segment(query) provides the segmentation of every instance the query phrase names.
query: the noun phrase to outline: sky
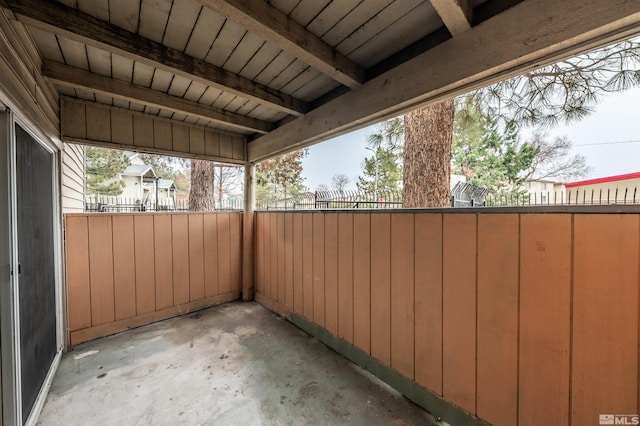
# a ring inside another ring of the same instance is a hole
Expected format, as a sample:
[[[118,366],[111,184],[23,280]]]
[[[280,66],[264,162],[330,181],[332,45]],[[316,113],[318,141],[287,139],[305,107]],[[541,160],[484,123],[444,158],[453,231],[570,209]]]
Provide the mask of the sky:
[[[566,136],[574,143],[573,153],[585,156],[588,164],[592,169],[590,174],[585,179],[595,178],[640,171],[640,88],[620,93],[611,94],[601,98],[600,102],[594,107],[594,113],[580,121],[566,125],[561,125],[548,130],[549,137]],[[332,176],[345,173],[352,181],[347,188],[355,190],[355,183],[361,171],[364,158],[372,154],[366,150],[366,137],[375,131],[375,125],[312,146],[308,155],[303,161],[303,173],[305,184],[310,190],[314,190],[321,184],[330,185]]]

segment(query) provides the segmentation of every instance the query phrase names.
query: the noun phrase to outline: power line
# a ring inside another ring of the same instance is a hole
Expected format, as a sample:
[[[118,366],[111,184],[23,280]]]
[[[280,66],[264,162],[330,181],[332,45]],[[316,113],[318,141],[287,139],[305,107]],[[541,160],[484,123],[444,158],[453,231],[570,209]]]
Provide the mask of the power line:
[[[636,143],[640,143],[640,140],[629,140],[627,141],[621,141],[601,142],[580,144],[578,144],[573,145],[574,147],[587,146],[608,145],[623,144]]]

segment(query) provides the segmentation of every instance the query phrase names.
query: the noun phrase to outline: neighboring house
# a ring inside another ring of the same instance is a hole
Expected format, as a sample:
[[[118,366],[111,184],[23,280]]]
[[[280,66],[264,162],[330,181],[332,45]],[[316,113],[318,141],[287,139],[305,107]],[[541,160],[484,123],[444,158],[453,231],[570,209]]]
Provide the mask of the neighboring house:
[[[176,188],[173,180],[165,179],[158,177],[152,166],[145,164],[139,153],[124,151],[130,162],[129,166],[118,176],[114,179],[124,182],[125,185],[121,194],[117,197],[107,197],[117,199],[117,204],[143,204],[150,208],[155,208],[156,200],[158,198],[158,205],[166,209],[175,207],[176,203]]]
[[[534,179],[527,179],[524,184],[524,188],[530,196],[531,204],[557,204],[566,203],[566,198],[565,183],[543,179],[538,180]]]
[[[566,184],[567,192],[567,197],[570,198],[571,203],[621,204],[628,203],[634,203],[640,199],[640,171],[634,173],[624,174],[580,181],[569,183]]]

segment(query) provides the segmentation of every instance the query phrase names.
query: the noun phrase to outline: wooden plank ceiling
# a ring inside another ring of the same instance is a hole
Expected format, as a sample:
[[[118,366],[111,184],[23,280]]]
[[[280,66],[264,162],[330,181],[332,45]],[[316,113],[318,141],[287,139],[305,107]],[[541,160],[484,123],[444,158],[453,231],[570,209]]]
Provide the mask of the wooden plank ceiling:
[[[538,63],[553,56],[543,50],[566,43],[555,50],[559,53],[632,32],[629,27],[640,20],[640,2],[597,0],[568,0],[560,7],[547,0],[322,0],[0,0],[0,5],[12,11],[18,21],[26,25],[44,60],[42,71],[62,96],[118,107],[245,136],[249,141],[249,160],[258,160],[301,146],[305,146],[403,111],[432,99],[413,92],[392,94],[393,106],[379,102],[386,86],[378,84],[390,75],[402,79],[399,69],[407,68],[406,78],[421,78],[415,61],[439,47],[448,63],[421,62],[426,75],[439,69],[448,74],[455,65],[457,50],[464,51],[463,38],[474,40],[476,32],[491,38],[491,22],[505,15],[504,22],[530,18],[524,15],[536,12],[541,20],[554,18],[564,5],[580,19],[591,19],[592,24],[579,26],[578,30],[536,44],[541,34],[518,35],[518,27],[510,27],[516,44],[529,43]],[[623,10],[600,17],[591,16],[590,5],[597,14],[606,5],[612,9],[620,6]],[[335,111],[348,110],[350,102],[353,108],[363,106],[361,114],[336,115]],[[493,39],[487,38],[480,47],[491,56]],[[475,56],[480,73],[492,68],[481,64],[487,59]],[[500,48],[508,49],[503,40],[495,40]],[[460,85],[469,83],[461,73]],[[527,53],[521,49],[516,51],[521,57]],[[589,38],[576,39],[587,32]],[[474,81],[486,81],[486,75]],[[413,83],[406,80],[403,88]]]

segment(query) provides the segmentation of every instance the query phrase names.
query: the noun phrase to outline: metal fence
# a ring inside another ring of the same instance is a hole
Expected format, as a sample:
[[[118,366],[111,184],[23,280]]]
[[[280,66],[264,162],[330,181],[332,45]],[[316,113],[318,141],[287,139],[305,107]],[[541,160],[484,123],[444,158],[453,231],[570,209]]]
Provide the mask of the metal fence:
[[[583,190],[545,191],[532,193],[518,192],[497,195],[488,193],[486,189],[476,187],[467,183],[459,183],[451,190],[450,206],[454,208],[509,207],[582,205],[640,205],[640,191],[636,188],[622,188],[611,190]],[[402,191],[379,191],[375,193],[354,191],[325,191],[309,192],[280,199],[260,200],[256,201],[256,210],[305,210],[328,209],[403,209]],[[160,199],[157,205],[151,201],[142,202],[138,200],[120,197],[87,197],[85,201],[85,212],[171,212],[190,211],[188,200]],[[215,210],[244,210],[244,199],[229,199],[215,202]]]
[[[109,196],[91,196],[85,198],[85,212],[105,212],[103,213],[124,212],[183,212],[190,211],[188,200],[184,199],[176,200],[169,198],[159,199],[157,203],[151,200],[142,201],[132,198]],[[229,200],[215,201],[215,210],[243,210],[245,202],[241,199],[227,199]]]
[[[519,193],[496,195],[488,195],[483,201],[483,206],[490,207],[521,206],[547,206],[592,205],[596,206],[607,205],[635,205],[640,204],[640,192],[637,187],[627,188],[606,189],[598,190],[594,189],[590,190],[573,190],[569,188],[563,191],[545,191],[530,193]]]
[[[309,192],[280,199],[260,200],[256,201],[256,210],[301,210],[324,209],[397,209],[402,208],[402,191],[378,191],[374,193],[370,193],[357,191],[317,191],[315,192]]]

